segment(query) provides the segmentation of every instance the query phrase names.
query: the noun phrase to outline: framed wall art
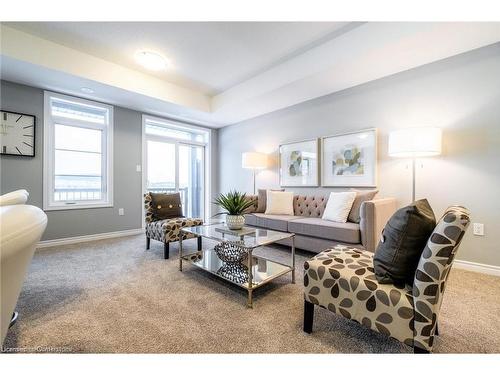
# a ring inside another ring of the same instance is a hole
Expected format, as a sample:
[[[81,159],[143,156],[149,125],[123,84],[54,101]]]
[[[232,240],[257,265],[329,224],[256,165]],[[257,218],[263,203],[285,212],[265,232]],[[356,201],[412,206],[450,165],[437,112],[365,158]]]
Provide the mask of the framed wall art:
[[[319,185],[319,140],[316,139],[302,141],[284,144],[280,145],[279,149],[280,171],[280,185],[283,187],[315,187]]]
[[[329,187],[375,187],[377,184],[377,129],[368,129],[361,131],[324,137],[323,136],[321,144],[322,154],[322,186]]]

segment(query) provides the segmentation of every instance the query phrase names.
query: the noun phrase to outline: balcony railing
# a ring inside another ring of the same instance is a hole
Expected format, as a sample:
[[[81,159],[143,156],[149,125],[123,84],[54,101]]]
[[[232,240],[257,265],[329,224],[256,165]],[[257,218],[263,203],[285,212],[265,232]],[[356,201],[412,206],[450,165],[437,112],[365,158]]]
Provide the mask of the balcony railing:
[[[82,188],[77,189],[67,188],[62,189],[55,189],[54,194],[54,201],[87,201],[98,200],[102,199],[102,194],[101,189],[93,188],[82,189]]]

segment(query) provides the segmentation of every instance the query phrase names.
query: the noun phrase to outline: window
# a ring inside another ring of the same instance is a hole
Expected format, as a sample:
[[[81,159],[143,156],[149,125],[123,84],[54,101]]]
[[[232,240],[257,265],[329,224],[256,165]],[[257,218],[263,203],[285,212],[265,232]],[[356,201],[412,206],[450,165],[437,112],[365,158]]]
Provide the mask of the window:
[[[206,144],[208,140],[208,132],[205,130],[193,127],[189,127],[186,125],[179,125],[166,120],[154,118],[150,116],[144,116],[145,133],[148,135],[152,135],[191,142],[193,141],[199,143]]]
[[[99,103],[49,92],[45,92],[44,137],[44,209],[51,210],[78,208],[109,207],[113,205],[112,194],[113,190],[112,179],[113,107]]]
[[[144,137],[143,146],[143,165],[144,191],[169,193],[180,192],[184,215],[190,217],[204,217],[208,211],[207,206],[208,186],[207,182],[209,175],[206,167],[208,158],[209,132],[205,129],[154,117],[143,115],[143,124]]]

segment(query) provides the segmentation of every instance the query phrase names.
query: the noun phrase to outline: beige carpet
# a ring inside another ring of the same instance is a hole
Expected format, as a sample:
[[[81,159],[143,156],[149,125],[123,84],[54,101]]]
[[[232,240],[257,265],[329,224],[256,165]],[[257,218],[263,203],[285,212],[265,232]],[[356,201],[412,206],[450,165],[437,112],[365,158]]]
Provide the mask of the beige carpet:
[[[312,253],[299,252],[297,258],[297,285],[289,284],[290,276],[285,276],[256,292],[253,310],[245,307],[246,296],[245,292],[187,264],[183,273],[178,271],[177,245],[171,245],[171,260],[162,260],[162,244],[152,241],[152,249],[146,252],[144,236],[127,237],[52,248],[38,251],[35,255],[18,303],[19,322],[10,330],[3,350],[40,351],[155,353],[365,353],[408,353],[411,349],[393,339],[384,336],[322,309],[317,309],[313,335],[302,333],[302,264]],[[436,339],[435,352],[500,352],[500,278],[453,269],[439,320],[441,336]],[[285,247],[263,249],[267,254],[283,261],[289,260],[289,252]],[[188,246],[193,250],[196,242],[191,240]]]

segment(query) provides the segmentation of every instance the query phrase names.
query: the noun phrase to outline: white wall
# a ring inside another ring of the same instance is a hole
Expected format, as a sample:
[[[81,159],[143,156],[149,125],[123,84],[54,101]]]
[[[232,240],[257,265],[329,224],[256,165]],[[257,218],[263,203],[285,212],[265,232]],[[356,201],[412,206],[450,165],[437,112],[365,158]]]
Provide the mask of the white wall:
[[[500,247],[497,241],[500,233],[500,43],[483,48],[304,103],[219,130],[219,192],[234,189],[252,192],[252,172],[241,168],[241,152],[257,150],[271,154],[272,166],[258,175],[257,186],[263,188],[279,187],[277,160],[279,143],[294,141],[373,127],[379,128],[379,168],[378,172],[380,196],[396,197],[402,206],[411,200],[411,172],[408,161],[387,157],[388,132],[393,129],[415,126],[437,126],[443,128],[443,156],[421,159],[423,168],[417,168],[417,198],[428,198],[437,216],[441,215],[446,207],[452,204],[464,205],[471,210],[473,221],[485,223],[485,237],[472,236],[472,227],[465,238],[457,258],[464,260],[500,266]],[[287,190],[323,195],[332,189],[321,188],[309,189],[292,188]]]

